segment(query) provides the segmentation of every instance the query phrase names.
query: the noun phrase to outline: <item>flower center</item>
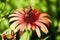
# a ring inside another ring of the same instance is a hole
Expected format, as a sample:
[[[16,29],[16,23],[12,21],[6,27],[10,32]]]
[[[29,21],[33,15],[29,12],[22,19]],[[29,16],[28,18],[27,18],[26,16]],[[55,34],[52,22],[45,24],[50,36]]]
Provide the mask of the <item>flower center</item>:
[[[24,19],[25,22],[28,23],[32,24],[33,23],[37,20],[38,20],[38,16],[40,15],[35,15],[35,12],[34,14],[31,10],[29,13],[27,13]]]

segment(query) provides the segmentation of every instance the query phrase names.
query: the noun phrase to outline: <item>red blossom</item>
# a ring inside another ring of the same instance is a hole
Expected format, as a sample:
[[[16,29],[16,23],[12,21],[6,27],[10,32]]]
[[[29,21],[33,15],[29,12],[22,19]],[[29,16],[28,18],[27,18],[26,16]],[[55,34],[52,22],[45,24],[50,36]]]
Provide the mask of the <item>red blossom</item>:
[[[20,10],[20,9],[18,9],[14,12],[14,14],[9,15],[9,17],[11,17],[10,21],[9,22],[15,21],[11,24],[11,26],[10,26],[14,30],[14,32],[17,32],[18,30],[20,30],[20,33],[23,32],[25,29],[28,28],[28,30],[30,30],[30,28],[31,28],[36,31],[37,34],[39,38],[41,36],[40,29],[46,34],[48,33],[48,29],[47,28],[46,25],[49,26],[50,23],[51,23],[51,20],[44,16],[50,16],[48,14],[40,12],[38,10],[36,10],[30,7],[28,7],[26,10]],[[47,24],[45,25],[45,24]]]

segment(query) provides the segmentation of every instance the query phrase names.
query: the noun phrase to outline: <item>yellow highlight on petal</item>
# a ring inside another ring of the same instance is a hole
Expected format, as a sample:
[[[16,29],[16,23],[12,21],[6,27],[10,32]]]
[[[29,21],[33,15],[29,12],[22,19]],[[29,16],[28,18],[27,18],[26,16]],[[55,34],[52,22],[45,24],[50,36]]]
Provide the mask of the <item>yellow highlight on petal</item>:
[[[41,34],[40,31],[38,27],[36,27],[36,32],[39,38],[40,38]]]

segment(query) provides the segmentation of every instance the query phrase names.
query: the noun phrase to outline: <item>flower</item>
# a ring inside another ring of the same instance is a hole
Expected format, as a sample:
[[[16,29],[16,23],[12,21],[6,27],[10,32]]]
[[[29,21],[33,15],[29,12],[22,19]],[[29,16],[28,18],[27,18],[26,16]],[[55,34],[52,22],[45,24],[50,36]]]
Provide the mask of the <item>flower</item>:
[[[50,23],[51,23],[51,20],[44,16],[48,16],[49,17],[49,15],[45,13],[40,12],[38,10],[36,10],[31,7],[29,7],[26,10],[20,10],[20,9],[18,9],[14,12],[14,14],[9,15],[9,17],[11,17],[11,19],[9,20],[9,22],[15,21],[11,25],[10,28],[12,28],[14,30],[14,32],[17,32],[18,30],[20,30],[20,33],[24,32],[25,29],[28,28],[29,31],[32,28],[33,30],[35,30],[39,38],[41,36],[40,29],[46,34],[48,33],[48,29],[47,28],[46,25],[49,26]],[[45,24],[47,24],[45,25]]]
[[[16,35],[14,33],[8,34],[9,33],[4,33],[2,36],[2,40],[16,40]]]

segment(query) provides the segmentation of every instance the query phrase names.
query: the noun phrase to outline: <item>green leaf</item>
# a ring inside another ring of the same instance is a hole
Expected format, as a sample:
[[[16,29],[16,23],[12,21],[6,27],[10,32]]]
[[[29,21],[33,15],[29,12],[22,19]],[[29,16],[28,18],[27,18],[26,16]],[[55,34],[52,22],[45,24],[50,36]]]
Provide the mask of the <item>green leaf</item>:
[[[54,19],[54,26],[57,27],[58,26],[58,22],[57,19]]]
[[[30,31],[26,31],[21,37],[20,40],[30,40],[30,39],[32,32],[33,31],[28,32]]]
[[[58,35],[56,39],[56,40],[60,40],[60,35]]]
[[[60,32],[60,22],[59,20],[58,29],[57,31]]]
[[[3,2],[0,2],[0,9],[3,10],[5,5]]]
[[[5,19],[4,22],[5,27],[8,28],[9,27],[9,23],[8,19]]]
[[[21,0],[16,0],[18,1],[14,0],[10,0],[9,2],[13,8],[22,8],[21,4]]]

